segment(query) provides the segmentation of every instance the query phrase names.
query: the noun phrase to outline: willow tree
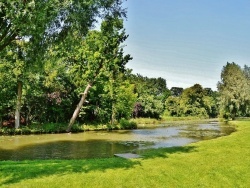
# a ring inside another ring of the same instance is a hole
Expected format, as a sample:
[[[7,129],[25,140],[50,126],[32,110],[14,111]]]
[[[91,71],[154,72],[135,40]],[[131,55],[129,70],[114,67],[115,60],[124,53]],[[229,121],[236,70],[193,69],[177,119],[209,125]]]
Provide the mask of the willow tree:
[[[73,64],[72,71],[75,75],[74,79],[78,84],[81,88],[85,83],[85,89],[83,93],[81,93],[81,98],[70,120],[67,131],[69,132],[76,119],[79,114],[81,108],[86,100],[87,94],[91,87],[97,82],[103,82],[105,85],[105,80],[107,81],[106,84],[110,80],[115,82],[115,76],[125,71],[125,64],[131,59],[130,55],[124,55],[123,48],[121,46],[128,36],[123,28],[123,20],[116,16],[114,17],[107,16],[101,24],[100,30],[93,30],[89,32],[83,42],[78,54],[77,61]]]
[[[227,63],[223,68],[221,74],[221,80],[218,84],[218,89],[220,96],[220,103],[221,113],[224,117],[229,118],[235,119],[236,115],[237,116],[243,115],[242,116],[246,115],[250,105],[250,84],[248,79],[246,75],[239,65],[238,65],[234,63]]]

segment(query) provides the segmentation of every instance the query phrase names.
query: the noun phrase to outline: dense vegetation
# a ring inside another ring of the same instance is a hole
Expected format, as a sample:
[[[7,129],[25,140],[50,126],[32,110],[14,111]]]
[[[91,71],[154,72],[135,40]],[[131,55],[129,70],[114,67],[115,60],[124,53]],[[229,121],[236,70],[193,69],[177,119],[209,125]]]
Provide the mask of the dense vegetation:
[[[166,80],[162,78],[150,78],[137,74],[131,74],[132,70],[126,69],[126,63],[133,58],[128,54],[124,54],[123,48],[128,36],[123,26],[123,20],[126,16],[126,11],[122,7],[122,0],[105,0],[65,1],[61,2],[57,0],[45,1],[22,0],[16,1],[8,0],[0,3],[0,19],[1,23],[0,40],[0,126],[5,127],[14,127],[19,130],[20,125],[26,125],[26,128],[39,125],[44,125],[44,129],[40,126],[39,131],[32,132],[47,132],[45,127],[51,127],[59,132],[81,129],[77,126],[85,123],[96,124],[104,124],[113,129],[119,122],[121,128],[132,128],[137,126],[128,119],[144,117],[160,119],[166,117],[195,117],[206,118],[220,116],[226,118],[234,118],[238,116],[250,116],[250,69],[247,65],[243,69],[235,63],[228,63],[222,68],[221,80],[218,84],[218,92],[197,84],[189,88],[182,88],[174,87],[168,90]],[[100,27],[95,27],[98,19]],[[78,124],[72,128],[76,120]]]
[[[220,105],[221,115],[222,115],[226,118],[230,118],[235,119],[235,117],[240,116],[250,116],[250,67],[249,67],[245,65],[243,69],[238,65],[234,63],[227,63],[227,65],[223,67],[223,69],[221,75],[221,80],[218,84],[218,88],[220,95],[220,101],[219,99]]]

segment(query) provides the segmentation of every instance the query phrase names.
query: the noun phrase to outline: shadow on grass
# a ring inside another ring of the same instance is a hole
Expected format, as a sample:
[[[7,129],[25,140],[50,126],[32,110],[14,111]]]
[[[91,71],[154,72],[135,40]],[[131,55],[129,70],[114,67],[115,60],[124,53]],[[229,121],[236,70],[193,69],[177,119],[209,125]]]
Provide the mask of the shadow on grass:
[[[15,160],[13,161],[0,161],[0,185],[8,185],[25,180],[46,177],[52,175],[64,175],[78,173],[87,173],[93,171],[99,171],[104,172],[108,169],[128,169],[141,164],[140,160],[130,160],[116,157],[112,157],[114,153],[118,153],[126,150],[131,151],[137,148],[137,145],[131,145],[127,146],[123,144],[111,142],[104,140],[93,140],[89,141],[61,141],[42,143],[38,144],[34,143],[27,146],[24,146],[17,149],[8,150],[0,148],[0,156],[2,160]],[[154,149],[145,150],[140,153],[144,159],[147,159],[159,157],[167,158],[170,154],[177,153],[187,153],[195,151],[195,147],[191,146],[185,146],[183,147],[177,147]],[[92,158],[93,153],[99,152],[99,158],[93,159],[81,159],[84,158]],[[106,157],[105,151],[108,150],[112,151],[110,155]],[[42,159],[56,159],[54,160],[40,160]],[[25,160],[23,161],[16,161],[18,160]],[[37,160],[31,160],[33,159],[39,159]]]
[[[176,153],[188,153],[197,151],[195,146],[179,146],[177,147],[163,148],[155,149],[151,149],[145,150],[140,153],[144,159],[157,158],[157,157],[166,158],[171,154]]]
[[[5,181],[0,181],[0,185],[6,185],[19,182],[23,180],[31,179],[40,178],[52,175],[79,173],[87,173],[91,171],[101,171],[105,172],[105,170],[110,169],[127,168],[131,168],[135,165],[140,165],[140,162],[136,161],[128,160],[120,158],[107,158],[105,159],[96,159],[74,160],[50,160],[28,161],[20,161],[16,162],[12,161],[6,161],[0,162],[0,177]]]
[[[23,180],[38,178],[59,174],[82,173],[87,173],[91,171],[104,171],[108,169],[129,168],[133,168],[134,165],[140,165],[139,161],[135,161],[118,158],[113,157],[114,153],[118,153],[125,150],[132,150],[138,146],[127,146],[118,142],[112,142],[105,140],[91,140],[89,141],[55,141],[43,143],[32,143],[18,148],[8,149],[0,149],[0,160],[7,160],[5,161],[0,161],[0,185],[17,183]],[[106,152],[110,150],[110,154]]]
[[[87,173],[93,171],[99,171],[104,172],[108,169],[125,169],[134,168],[135,165],[141,165],[141,160],[132,160],[115,157],[111,158],[104,158],[73,160],[37,160],[15,161],[0,161],[0,180],[0,185],[9,185],[25,180],[46,177],[52,175],[64,175],[78,173]],[[194,146],[185,146],[183,147],[178,147],[164,148],[144,150],[141,154],[144,159],[151,159],[159,157],[166,158],[170,155],[176,153],[188,153],[196,151]]]

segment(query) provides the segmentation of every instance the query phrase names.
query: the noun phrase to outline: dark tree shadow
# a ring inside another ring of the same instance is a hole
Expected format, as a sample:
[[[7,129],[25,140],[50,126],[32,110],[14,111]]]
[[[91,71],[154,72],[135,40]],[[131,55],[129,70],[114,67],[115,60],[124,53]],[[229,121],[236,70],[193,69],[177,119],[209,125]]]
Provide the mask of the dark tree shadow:
[[[101,146],[100,141],[92,140],[90,141],[61,141],[30,145],[22,147],[18,149],[8,150],[0,149],[0,154],[3,160],[13,160],[11,161],[0,161],[0,175],[1,179],[4,179],[0,185],[6,185],[19,182],[26,179],[32,179],[61,174],[76,173],[87,173],[93,171],[99,171],[104,172],[108,169],[123,169],[134,168],[135,165],[141,165],[141,160],[159,157],[165,158],[174,153],[187,153],[196,151],[194,146],[189,146],[165,148],[144,150],[139,153],[142,157],[142,159],[136,160],[125,159],[117,157],[113,157],[113,153],[119,153],[119,150],[124,151],[123,145],[103,140]],[[90,153],[98,151],[100,152],[99,158],[91,158]],[[102,155],[107,148],[113,151],[110,156]],[[127,146],[128,152],[134,150],[136,146]],[[24,155],[23,161],[19,161],[18,156]],[[35,158],[40,160],[32,160],[33,156],[31,155],[35,155]],[[71,153],[77,153],[77,155],[71,156]]]
[[[32,179],[44,177],[52,175],[64,174],[73,173],[87,173],[91,171],[100,171],[104,172],[108,169],[114,169],[125,168],[123,169],[131,168],[135,165],[140,165],[140,162],[138,161],[129,160],[121,158],[107,158],[103,159],[94,159],[72,160],[51,160],[29,161],[16,161],[11,162],[7,161],[4,162],[0,162],[0,173],[2,177],[7,179],[0,185],[6,185],[19,182],[26,179]]]
[[[57,141],[37,144],[37,143],[11,150],[1,149],[0,147],[0,159],[5,161],[0,161],[0,178],[6,180],[1,184],[9,184],[16,183],[22,180],[58,174],[73,173],[87,173],[91,171],[104,171],[108,169],[129,168],[133,168],[133,166],[141,163],[139,161],[125,160],[127,159],[113,157],[115,153],[126,150],[133,150],[135,146],[125,146],[121,144],[104,140],[92,140],[90,141]],[[106,150],[112,151],[107,154]],[[93,158],[94,155],[97,158]]]

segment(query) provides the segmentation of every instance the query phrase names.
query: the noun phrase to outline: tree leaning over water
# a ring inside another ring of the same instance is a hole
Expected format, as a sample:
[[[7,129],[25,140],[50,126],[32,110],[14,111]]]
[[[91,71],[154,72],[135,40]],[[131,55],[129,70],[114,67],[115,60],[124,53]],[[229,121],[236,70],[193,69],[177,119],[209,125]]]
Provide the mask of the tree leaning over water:
[[[124,55],[123,48],[121,46],[128,36],[123,28],[123,20],[116,16],[114,17],[109,16],[104,19],[101,25],[100,31],[94,30],[89,32],[84,40],[83,39],[82,45],[79,49],[79,55],[72,67],[76,82],[78,82],[81,87],[86,86],[84,93],[81,93],[81,99],[76,108],[69,123],[67,131],[69,132],[77,117],[84,102],[85,102],[87,94],[91,87],[98,82],[102,82],[106,80],[107,85],[108,81],[115,82],[118,75],[121,73],[125,72],[125,64],[131,59],[130,55]],[[113,96],[111,94],[111,99]]]

